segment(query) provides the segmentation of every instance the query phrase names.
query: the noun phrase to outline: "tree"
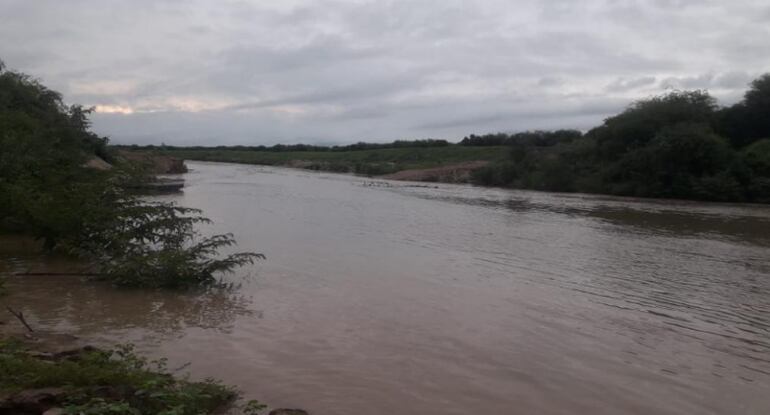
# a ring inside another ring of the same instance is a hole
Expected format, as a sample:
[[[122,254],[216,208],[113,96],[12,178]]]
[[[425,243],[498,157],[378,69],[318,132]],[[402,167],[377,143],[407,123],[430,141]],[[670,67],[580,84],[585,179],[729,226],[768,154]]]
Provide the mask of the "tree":
[[[716,131],[729,138],[735,148],[743,148],[760,139],[770,137],[770,72],[752,81],[741,102],[737,103],[732,106],[721,109],[718,113],[714,123]]]
[[[744,99],[744,104],[746,108],[748,121],[751,126],[750,132],[753,139],[758,139],[766,137],[770,137],[770,73],[762,76],[751,83],[751,87],[746,93]]]
[[[743,151],[744,156],[749,166],[758,175],[770,177],[770,138],[768,138],[757,141]]]
[[[212,285],[217,283],[217,275],[264,257],[253,253],[238,253],[218,258],[218,249],[235,243],[231,235],[202,236],[195,231],[195,225],[207,221],[198,211],[169,204],[144,202],[128,189],[132,182],[147,179],[130,165],[118,163],[111,171],[100,171],[83,166],[86,161],[96,156],[108,159],[107,140],[92,133],[88,116],[92,110],[78,106],[65,106],[59,94],[26,75],[0,69],[0,229],[28,234],[43,241],[47,249],[65,251],[92,262],[96,274],[118,285],[175,288]]]
[[[620,155],[637,148],[643,147],[655,137],[661,129],[681,123],[709,123],[717,107],[716,100],[705,91],[697,90],[695,91],[674,91],[667,94],[635,102],[620,114],[606,119],[602,125],[590,131],[587,135],[597,140],[599,156],[606,160],[615,160]]]

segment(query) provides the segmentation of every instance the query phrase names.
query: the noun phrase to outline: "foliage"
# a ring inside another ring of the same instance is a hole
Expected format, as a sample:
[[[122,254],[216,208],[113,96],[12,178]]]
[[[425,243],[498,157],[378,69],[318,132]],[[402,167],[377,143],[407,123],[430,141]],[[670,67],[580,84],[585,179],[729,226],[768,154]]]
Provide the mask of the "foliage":
[[[33,388],[56,387],[66,388],[64,414],[176,414],[180,415],[210,413],[233,401],[238,396],[235,390],[211,379],[198,382],[173,377],[169,372],[163,359],[151,362],[133,352],[132,345],[121,346],[109,351],[82,351],[76,355],[54,360],[42,360],[25,352],[17,345],[5,343],[0,346],[0,388],[6,394]]]
[[[649,197],[688,198],[722,200],[722,195],[718,192],[712,192],[707,184],[728,167],[733,156],[728,142],[713,133],[707,125],[681,123],[661,129],[649,143],[636,151],[624,153],[616,162],[609,164],[604,173],[605,182],[612,186],[616,193]],[[735,198],[736,194],[731,194],[731,199]]]
[[[745,147],[761,139],[770,137],[770,88],[770,74],[765,74],[752,82],[742,101],[732,106],[721,109],[714,121],[715,128],[721,135],[728,137],[734,147],[739,148]]]
[[[759,140],[747,147],[742,152],[743,156],[747,165],[751,170],[753,174],[760,176],[770,177],[770,138],[764,138],[766,139]]]
[[[582,133],[577,130],[563,130],[547,131],[537,130],[535,131],[529,131],[512,134],[503,133],[489,134],[479,136],[472,134],[463,138],[459,144],[463,146],[492,146],[515,145],[546,147],[555,145],[561,143],[572,141],[581,137]]]
[[[0,71],[0,229],[28,234],[44,241],[45,248],[64,250],[90,260],[102,278],[123,286],[144,287],[183,288],[216,284],[216,275],[264,257],[251,253],[239,253],[217,258],[218,249],[234,245],[232,235],[202,236],[195,231],[195,225],[206,222],[200,211],[180,207],[167,203],[147,203],[129,191],[133,184],[146,182],[148,178],[141,167],[111,158],[106,146],[107,138],[100,138],[89,131],[88,110],[81,107],[64,105],[61,96],[25,75],[11,71]],[[85,162],[97,156],[114,161],[114,168],[107,172],[85,167]]]
[[[256,415],[263,410],[267,409],[267,406],[256,400],[250,400],[241,408],[244,415]]]
[[[264,258],[262,254],[248,253],[235,253],[220,259],[216,257],[220,248],[233,245],[234,241],[231,234],[202,237],[195,229],[195,225],[210,222],[196,209],[184,208],[170,204],[143,202],[133,198],[126,198],[116,202],[111,215],[107,219],[107,225],[97,221],[92,227],[90,223],[75,246],[75,252],[85,256],[95,258],[100,277],[120,286],[161,288],[183,288],[211,286],[218,282],[215,275],[246,264],[251,264],[254,260]]]
[[[770,200],[770,140],[763,140],[755,131],[763,131],[763,120],[770,120],[770,74],[753,82],[743,102],[726,109],[719,109],[714,99],[704,91],[676,91],[636,102],[621,113],[606,120],[583,136],[561,141],[549,146],[513,141],[509,146],[511,156],[476,172],[473,176],[475,183],[555,191],[572,191],[648,197],[676,198],[727,201],[746,201],[765,202]],[[722,136],[727,130],[725,119],[731,112],[750,111],[756,115],[755,121],[745,117],[740,120],[754,126],[752,132],[742,135]]]
[[[603,160],[612,160],[621,155],[645,146],[659,133],[661,129],[683,123],[691,123],[695,124],[708,123],[716,108],[716,101],[706,91],[675,91],[670,93],[635,102],[620,114],[606,119],[602,125],[588,132],[588,136],[594,138],[597,142],[598,157]]]
[[[57,238],[77,228],[78,213],[88,201],[80,198],[88,195],[95,185],[99,186],[99,174],[81,167],[88,159],[98,154],[107,156],[106,139],[99,137],[88,131],[87,110],[77,106],[69,107],[63,104],[61,96],[26,75],[10,71],[1,71],[0,76],[0,227],[32,234],[47,241],[49,246],[54,245]]]

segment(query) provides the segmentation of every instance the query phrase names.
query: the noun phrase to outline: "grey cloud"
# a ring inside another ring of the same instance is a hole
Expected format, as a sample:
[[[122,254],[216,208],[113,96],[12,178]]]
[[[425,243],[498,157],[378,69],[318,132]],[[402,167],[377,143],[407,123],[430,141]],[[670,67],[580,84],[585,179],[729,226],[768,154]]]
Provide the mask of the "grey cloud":
[[[546,87],[551,86],[555,86],[560,85],[564,83],[564,79],[556,77],[552,77],[546,76],[548,77],[543,77],[539,79],[538,78],[537,85],[539,86]]]
[[[606,90],[611,91],[626,91],[634,89],[645,86],[651,85],[656,82],[656,77],[652,76],[643,77],[632,79],[619,78],[612,82],[611,84],[607,85]]]
[[[758,74],[754,76],[742,71],[734,71],[719,75],[714,80],[714,86],[729,89],[737,89],[746,88],[750,82],[758,76]]]
[[[460,138],[468,133],[537,128],[587,128],[636,99],[663,92],[667,88],[708,88],[726,102],[739,98],[749,81],[770,67],[770,26],[757,17],[770,13],[764,0],[719,1],[715,0],[589,0],[578,2],[567,0],[441,0],[295,0],[280,2],[138,0],[133,2],[0,0],[0,57],[11,67],[30,73],[75,102],[131,113],[101,113],[94,115],[94,129],[118,142],[155,142],[202,144],[270,143],[303,140],[340,143],[369,139],[388,140],[406,137]]]
[[[511,114],[506,114],[498,113],[500,114],[495,114],[472,117],[434,122],[417,125],[416,128],[424,130],[429,130],[444,129],[454,127],[458,127],[475,126],[492,123],[496,123],[504,120],[513,118]]]
[[[697,75],[684,77],[671,77],[664,79],[660,82],[661,89],[702,89],[707,90],[716,89],[727,90],[729,91],[726,96],[731,97],[739,93],[742,94],[752,80],[758,77],[760,73],[749,74],[743,71],[732,71],[723,73],[705,73]]]
[[[693,76],[683,77],[670,77],[661,81],[661,86],[666,89],[672,88],[679,89],[708,89],[712,84],[716,75],[709,73]]]

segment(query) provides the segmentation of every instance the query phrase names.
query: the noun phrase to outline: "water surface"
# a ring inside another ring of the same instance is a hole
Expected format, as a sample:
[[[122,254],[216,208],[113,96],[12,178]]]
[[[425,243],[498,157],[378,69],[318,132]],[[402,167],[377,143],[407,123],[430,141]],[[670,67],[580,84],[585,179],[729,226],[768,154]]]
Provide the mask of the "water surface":
[[[184,194],[163,198],[203,209],[215,222],[207,232],[233,232],[241,249],[265,253],[268,260],[228,278],[244,283],[238,291],[204,296],[142,291],[120,291],[63,277],[13,277],[7,302],[24,311],[33,326],[68,331],[103,342],[132,341],[149,354],[170,356],[173,365],[189,362],[192,376],[213,376],[241,386],[245,394],[277,406],[303,407],[315,415],[456,414],[766,414],[770,412],[770,217],[769,207],[651,201],[384,181],[287,169],[191,162]],[[24,255],[22,249],[1,260],[6,272],[61,267],[50,259]]]

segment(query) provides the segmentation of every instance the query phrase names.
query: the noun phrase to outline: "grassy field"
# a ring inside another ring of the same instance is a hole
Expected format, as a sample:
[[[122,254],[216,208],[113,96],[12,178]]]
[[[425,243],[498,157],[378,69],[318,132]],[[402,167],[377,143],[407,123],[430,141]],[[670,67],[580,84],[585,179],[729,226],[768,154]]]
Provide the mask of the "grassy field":
[[[291,166],[317,170],[354,173],[374,176],[393,173],[401,170],[430,168],[472,161],[494,161],[505,159],[509,154],[508,148],[502,146],[476,147],[452,145],[443,147],[416,147],[345,151],[251,151],[224,149],[174,149],[161,151],[162,154],[190,160],[229,162],[249,164]]]

